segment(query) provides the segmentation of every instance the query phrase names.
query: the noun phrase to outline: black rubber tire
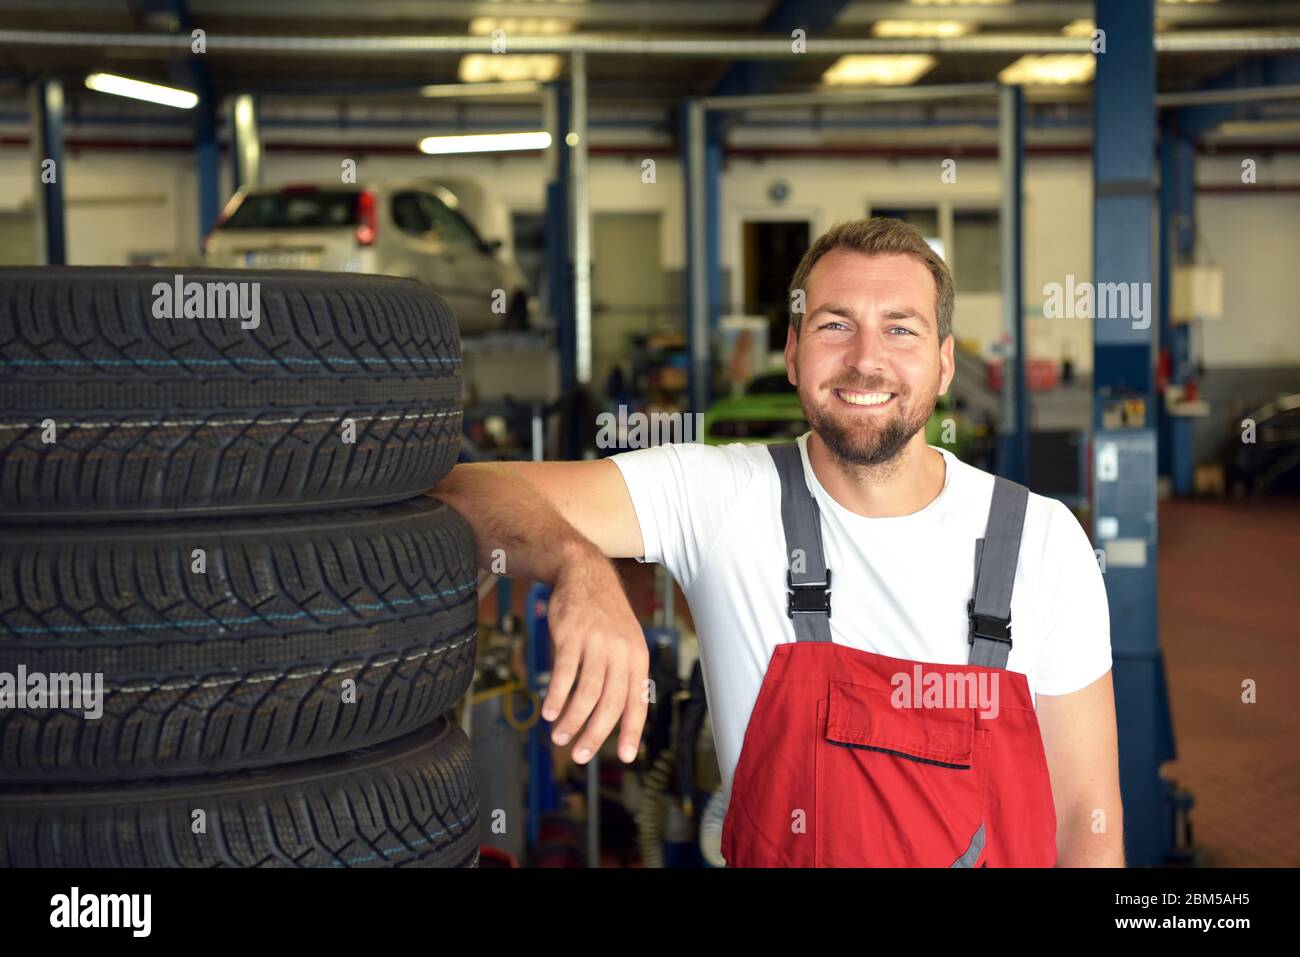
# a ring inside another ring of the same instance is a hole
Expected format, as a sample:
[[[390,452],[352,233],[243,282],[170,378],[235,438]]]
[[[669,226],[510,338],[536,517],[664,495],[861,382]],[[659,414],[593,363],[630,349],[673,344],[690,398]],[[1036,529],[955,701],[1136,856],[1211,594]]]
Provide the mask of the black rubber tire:
[[[445,718],[426,728],[380,747],[263,771],[240,772],[214,777],[81,788],[55,787],[0,790],[0,867],[475,867],[481,842],[477,780],[468,739],[460,728]],[[197,821],[205,823],[204,833],[193,833]]]
[[[356,274],[270,270],[184,270],[185,282],[259,282],[259,326],[243,330],[239,319],[154,319],[154,283],[174,284],[175,269],[87,267],[0,268],[0,514],[17,521],[88,520],[290,510],[396,501],[432,487],[454,465],[460,444],[462,383],[458,324],[447,305],[427,287],[412,280]],[[353,441],[345,442],[348,419],[353,423]]]
[[[21,526],[0,526],[0,673],[103,674],[102,717],[88,719],[83,708],[0,708],[0,780],[14,782],[125,780],[233,770],[318,757],[390,740],[436,719],[467,690],[474,669],[478,597],[473,534],[464,519],[437,499],[424,497],[383,507],[267,517],[48,528],[35,535]],[[194,548],[206,552],[206,573],[194,574]],[[342,700],[347,679],[355,682],[355,701]]]

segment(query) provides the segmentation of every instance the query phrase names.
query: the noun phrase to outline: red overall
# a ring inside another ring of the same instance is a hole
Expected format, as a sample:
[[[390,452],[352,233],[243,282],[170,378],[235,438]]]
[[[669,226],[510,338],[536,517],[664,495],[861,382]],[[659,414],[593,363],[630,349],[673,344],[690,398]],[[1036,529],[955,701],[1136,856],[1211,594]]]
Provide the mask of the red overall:
[[[976,544],[976,590],[970,604],[971,665],[944,665],[893,658],[831,643],[828,623],[830,575],[821,553],[819,512],[806,486],[797,445],[769,446],[782,478],[782,513],[788,552],[804,555],[803,570],[788,572],[788,613],[795,623],[796,641],[776,645],[747,727],[723,827],[722,854],[731,867],[1052,867],[1056,860],[1056,821],[1049,776],[1034,707],[1025,676],[1005,669],[1010,643],[1010,596],[1027,494],[1024,488],[998,478],[985,537]],[[995,693],[996,711],[987,704]]]

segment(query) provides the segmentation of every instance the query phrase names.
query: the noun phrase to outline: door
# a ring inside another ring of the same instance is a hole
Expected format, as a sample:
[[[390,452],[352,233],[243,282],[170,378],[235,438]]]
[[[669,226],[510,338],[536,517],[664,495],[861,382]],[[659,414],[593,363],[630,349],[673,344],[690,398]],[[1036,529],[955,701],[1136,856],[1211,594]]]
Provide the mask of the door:
[[[800,261],[810,244],[810,223],[806,220],[779,220],[775,221],[746,221],[743,226],[743,315],[768,316],[769,324],[768,351],[784,350],[789,320],[788,286]]]
[[[443,266],[447,273],[449,286],[453,289],[463,311],[459,312],[462,330],[483,331],[502,327],[506,314],[493,312],[494,297],[501,301],[501,309],[508,309],[511,290],[502,288],[496,262],[470,224],[460,215],[431,193],[421,192],[420,199],[431,222],[433,231],[440,243]]]
[[[680,318],[667,315],[667,283],[661,259],[661,215],[657,212],[599,213],[593,216],[592,258],[592,387],[602,393],[608,375],[628,354],[629,336],[665,327],[680,327]]]
[[[417,191],[406,190],[393,193],[389,206],[390,215],[395,229],[390,242],[384,242],[384,231],[380,234],[383,245],[380,271],[387,274],[403,276],[417,279],[427,284],[447,301],[459,318],[462,305],[450,283],[454,275],[445,262],[442,240],[434,232],[432,222]]]

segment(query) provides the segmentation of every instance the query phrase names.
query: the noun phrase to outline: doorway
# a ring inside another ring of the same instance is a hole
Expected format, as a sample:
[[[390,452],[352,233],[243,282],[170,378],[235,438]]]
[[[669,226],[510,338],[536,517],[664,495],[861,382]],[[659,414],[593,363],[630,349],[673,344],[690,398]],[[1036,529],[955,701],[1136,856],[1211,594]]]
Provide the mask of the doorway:
[[[767,316],[769,329],[768,351],[784,350],[788,323],[788,286],[799,262],[810,246],[811,224],[806,220],[784,220],[780,221],[746,220],[742,227],[743,261],[743,300],[739,311],[746,315]]]

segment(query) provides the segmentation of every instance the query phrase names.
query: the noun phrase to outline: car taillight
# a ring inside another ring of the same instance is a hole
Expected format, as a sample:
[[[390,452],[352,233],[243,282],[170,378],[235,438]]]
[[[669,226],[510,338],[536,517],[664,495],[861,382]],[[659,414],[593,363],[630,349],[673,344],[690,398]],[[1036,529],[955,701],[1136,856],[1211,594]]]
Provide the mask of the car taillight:
[[[378,221],[377,210],[374,193],[368,189],[360,193],[358,197],[357,216],[358,224],[355,229],[355,236],[357,244],[363,246],[373,245],[377,237]]]

